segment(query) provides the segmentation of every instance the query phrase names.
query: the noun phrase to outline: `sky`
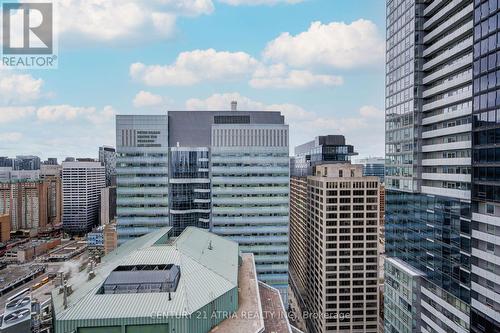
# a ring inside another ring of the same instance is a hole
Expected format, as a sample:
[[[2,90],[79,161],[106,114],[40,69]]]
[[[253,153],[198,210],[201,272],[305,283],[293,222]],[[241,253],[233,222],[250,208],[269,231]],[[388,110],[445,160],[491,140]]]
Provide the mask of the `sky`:
[[[361,157],[384,155],[384,98],[385,2],[381,0],[54,0],[56,7],[56,29],[58,36],[58,69],[23,70],[0,67],[0,156],[35,155],[42,157],[97,157],[99,145],[115,145],[115,114],[161,114],[171,110],[227,110],[232,100],[237,100],[239,110],[281,111],[290,127],[291,155],[295,146],[311,140],[317,135],[344,134],[349,144],[353,144]]]

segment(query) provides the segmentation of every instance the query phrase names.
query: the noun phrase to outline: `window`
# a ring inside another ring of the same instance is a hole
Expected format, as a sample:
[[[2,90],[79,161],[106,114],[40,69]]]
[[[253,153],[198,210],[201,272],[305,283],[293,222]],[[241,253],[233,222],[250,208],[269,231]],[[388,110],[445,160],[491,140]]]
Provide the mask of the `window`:
[[[494,206],[490,204],[487,204],[486,206],[486,210],[487,214],[493,215],[495,212]]]

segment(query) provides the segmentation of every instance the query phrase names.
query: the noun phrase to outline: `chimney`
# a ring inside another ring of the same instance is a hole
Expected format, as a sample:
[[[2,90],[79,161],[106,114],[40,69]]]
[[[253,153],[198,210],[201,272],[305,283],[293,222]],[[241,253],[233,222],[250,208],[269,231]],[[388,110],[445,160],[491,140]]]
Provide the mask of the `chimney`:
[[[231,104],[231,111],[237,111],[237,101],[232,101]]]

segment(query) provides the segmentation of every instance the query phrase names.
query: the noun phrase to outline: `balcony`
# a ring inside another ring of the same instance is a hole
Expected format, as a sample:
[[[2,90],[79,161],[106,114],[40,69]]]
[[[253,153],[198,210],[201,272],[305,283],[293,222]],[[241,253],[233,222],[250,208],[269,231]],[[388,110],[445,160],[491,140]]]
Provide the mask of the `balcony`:
[[[423,78],[423,82],[424,84],[428,84],[445,76],[449,75],[449,74],[460,70],[466,67],[471,67],[472,65],[473,58],[472,53],[460,60],[450,65],[448,65],[443,68],[428,75]]]
[[[459,77],[452,79],[454,80],[449,80],[445,81],[438,85],[426,90],[422,93],[423,98],[427,98],[443,93],[448,90],[450,90],[464,84],[472,82],[472,70],[464,73]]]
[[[422,146],[422,152],[426,152],[443,151],[461,149],[466,149],[471,148],[471,142],[469,141],[462,141],[460,142],[446,143],[440,144],[426,145]]]
[[[425,57],[427,57],[438,51],[442,48],[447,46],[460,39],[467,35],[472,33],[473,25],[472,19],[471,21],[465,24],[451,33],[438,40],[424,50],[423,55]]]
[[[458,174],[430,173],[422,173],[422,179],[429,180],[435,180],[463,182],[471,182],[471,175],[467,174]]]
[[[450,49],[424,63],[423,68],[424,71],[429,71],[434,67],[443,63],[447,61],[451,58],[467,49],[471,49],[473,44],[473,38],[472,36],[454,46]]]
[[[424,139],[443,136],[448,135],[466,132],[470,132],[472,128],[472,124],[463,124],[465,125],[461,125],[443,128],[438,129],[424,132],[422,134],[422,138]]]
[[[422,119],[422,125],[427,125],[447,120],[461,117],[472,114],[472,107],[469,107],[451,112],[448,112],[433,116],[427,117]]]
[[[441,20],[445,18],[445,16],[448,16],[453,10],[466,1],[467,0],[454,0],[449,3],[449,4],[442,8],[430,18],[425,22],[423,28],[426,30],[428,30],[436,24],[439,24]],[[427,8],[427,13],[431,12],[432,7],[431,9]]]
[[[446,188],[442,188],[426,186],[421,186],[421,192],[425,194],[427,194],[446,197],[450,197],[463,200],[470,200],[471,196],[470,191],[453,189]]]
[[[435,7],[436,8],[440,5],[446,1],[447,0],[435,0],[426,7],[424,11],[424,16],[428,16],[435,11]]]
[[[471,158],[435,158],[433,159],[423,159],[421,164],[423,165],[421,166],[438,166],[449,165],[458,166],[467,165],[471,165]]]
[[[472,14],[473,10],[473,5],[472,3],[451,17],[434,29],[424,37],[423,42],[426,44],[430,42],[434,39],[440,36],[443,32],[447,30],[455,24],[463,20],[467,15]],[[428,13],[430,8],[442,1],[435,1],[430,5],[423,11]]]
[[[447,96],[441,99],[434,102],[428,103],[423,105],[422,109],[423,113],[437,108],[441,108],[450,105],[464,101],[472,98],[472,88],[471,90],[451,96]]]

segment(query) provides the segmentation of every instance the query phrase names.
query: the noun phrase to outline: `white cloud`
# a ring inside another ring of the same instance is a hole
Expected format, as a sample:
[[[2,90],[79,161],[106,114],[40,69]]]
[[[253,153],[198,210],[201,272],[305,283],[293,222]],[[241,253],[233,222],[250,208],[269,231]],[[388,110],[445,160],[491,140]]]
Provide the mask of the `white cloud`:
[[[0,123],[7,123],[23,119],[32,114],[35,112],[35,108],[30,106],[26,107],[19,107],[7,106],[1,107],[0,105]]]
[[[149,107],[159,106],[165,103],[163,97],[146,91],[140,91],[135,97],[133,101],[133,103],[134,107],[138,108]]]
[[[117,113],[115,109],[111,106],[110,107],[109,105],[104,107],[101,111],[97,111],[92,113],[88,115],[87,116],[86,118],[95,125],[107,124],[111,123]]]
[[[114,109],[110,106],[105,106],[102,110],[98,110],[94,107],[77,107],[69,105],[50,105],[46,106],[43,106],[37,109],[36,113],[38,120],[42,121],[51,122],[61,120],[65,120],[67,121],[76,119],[82,117],[96,125],[108,122],[113,118],[116,113]]]
[[[85,115],[89,115],[95,112],[95,108],[91,107],[87,108],[83,107],[76,107],[68,105],[49,105],[40,107],[36,112],[37,118],[42,121],[54,121],[62,119],[65,120],[72,120],[83,114]]]
[[[217,51],[213,49],[197,50],[180,53],[174,63],[170,65],[148,65],[138,62],[131,65],[129,71],[131,77],[150,86],[187,86],[209,81],[232,81],[240,79],[249,79],[250,86],[257,88],[303,88],[320,85],[335,86],[343,84],[343,79],[339,76],[313,73],[305,70],[291,70],[283,64],[266,65],[244,52],[237,52]]]
[[[384,116],[385,116],[383,111],[373,106],[362,106],[360,109],[360,113],[363,117],[370,118],[384,118]]]
[[[18,121],[33,115],[35,116],[37,120],[44,122],[52,122],[62,120],[66,121],[79,120],[83,119],[97,125],[107,123],[113,119],[117,112],[110,106],[106,106],[100,110],[94,107],[77,107],[63,104],[61,105],[48,105],[39,107],[29,106],[0,106],[0,124]]]
[[[100,42],[123,41],[130,43],[132,39],[139,41],[156,37],[169,37],[175,32],[175,21],[178,16],[186,16],[191,17],[213,13],[214,7],[212,0],[60,0],[57,4],[56,19],[58,31],[65,40],[72,41]]]
[[[343,85],[343,77],[331,75],[318,75],[306,70],[288,70],[284,64],[277,64],[267,67],[263,66],[254,73],[252,78],[249,83],[253,88],[303,88],[320,85],[333,86]]]
[[[150,86],[159,86],[163,85],[174,86],[183,86],[196,84],[202,81],[233,80],[247,76],[255,70],[258,65],[258,61],[246,53],[242,52],[235,52],[217,51],[213,49],[197,50],[180,53],[174,63],[166,66],[156,65],[149,66],[142,63],[135,63],[131,65],[129,71],[132,78],[142,82]]]
[[[350,68],[369,65],[380,62],[384,59],[384,39],[373,22],[364,19],[360,19],[349,24],[342,22],[333,22],[325,25],[318,21],[311,24],[308,30],[294,36],[287,32],[282,34],[268,44],[263,53],[265,59],[284,63],[296,67],[319,67]]]
[[[168,13],[154,12],[150,15],[152,15],[153,24],[157,31],[161,34],[165,36],[170,36],[175,29],[176,20],[176,16],[172,14]]]
[[[0,132],[0,142],[16,142],[20,141],[23,137],[23,134],[19,132]]]
[[[298,105],[289,103],[277,104],[268,104],[251,99],[236,92],[228,93],[214,94],[204,99],[191,98],[185,102],[186,110],[229,110],[231,101],[238,101],[238,110],[269,111],[280,111],[285,117],[286,123],[290,125],[291,153],[295,146],[310,140],[319,135],[336,134],[344,134],[348,143],[354,144],[356,149],[362,153],[368,154],[376,152],[383,153],[384,149],[384,123],[383,118],[377,119],[382,111],[373,106],[363,106],[352,115],[347,117],[339,115],[324,116],[320,115],[315,112],[307,110]]]
[[[28,74],[14,74],[8,71],[2,71],[0,79],[0,100],[2,104],[10,105],[34,101],[41,97],[41,88],[43,84],[43,79],[36,79],[32,76]]]
[[[275,5],[280,3],[293,4],[304,2],[306,0],[218,0],[218,2],[223,3],[234,6],[245,5],[253,5],[251,6],[260,5]]]

